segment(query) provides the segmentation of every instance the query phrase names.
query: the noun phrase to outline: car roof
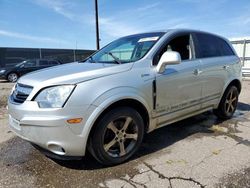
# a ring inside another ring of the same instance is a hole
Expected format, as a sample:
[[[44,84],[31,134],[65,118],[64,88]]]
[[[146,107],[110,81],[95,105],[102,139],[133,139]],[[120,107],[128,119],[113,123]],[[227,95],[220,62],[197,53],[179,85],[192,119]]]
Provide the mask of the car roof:
[[[222,36],[212,33],[206,31],[191,29],[179,28],[177,29],[172,29],[160,30],[145,32],[135,34],[126,36],[125,37],[133,36],[142,34],[153,33],[161,33],[165,34],[171,32],[175,33],[182,32],[197,33],[202,33],[207,34],[221,38],[228,41],[228,39]]]

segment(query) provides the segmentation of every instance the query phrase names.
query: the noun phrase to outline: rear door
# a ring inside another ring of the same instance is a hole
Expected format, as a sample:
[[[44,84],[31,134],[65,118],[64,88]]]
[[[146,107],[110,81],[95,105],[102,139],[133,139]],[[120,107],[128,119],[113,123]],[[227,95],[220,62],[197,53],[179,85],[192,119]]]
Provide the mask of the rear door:
[[[46,68],[50,66],[49,63],[49,61],[47,60],[39,60],[39,69],[41,69]]]
[[[157,95],[155,108],[158,119],[158,126],[164,125],[166,123],[171,121],[176,118],[180,117],[184,117],[193,112],[201,110],[201,103],[200,103],[202,84],[198,72],[200,68],[200,64],[199,60],[195,60],[195,56],[192,36],[189,32],[185,34],[177,35],[170,40],[166,42],[165,46],[161,49],[160,56],[166,51],[176,51],[180,53],[182,60],[180,64],[176,65],[170,65],[166,66],[165,72],[160,74],[161,73],[156,73],[156,91]]]
[[[229,77],[231,66],[234,62],[232,56],[234,56],[234,53],[228,44],[222,38],[212,35],[204,33],[196,33],[194,39],[197,45],[198,52],[197,53],[197,58],[199,58],[201,63],[201,71],[200,78],[203,84],[202,89],[202,102],[203,100],[202,107],[205,108],[211,106],[211,108],[214,104],[218,104],[221,95],[224,87]]]
[[[49,62],[49,66],[55,66],[60,64],[60,63],[54,60],[50,60]]]

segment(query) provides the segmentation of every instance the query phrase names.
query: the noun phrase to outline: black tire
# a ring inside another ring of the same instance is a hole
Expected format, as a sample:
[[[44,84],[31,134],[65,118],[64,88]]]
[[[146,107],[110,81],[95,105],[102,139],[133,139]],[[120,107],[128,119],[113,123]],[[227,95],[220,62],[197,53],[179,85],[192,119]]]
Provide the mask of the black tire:
[[[230,119],[233,115],[237,107],[238,101],[239,92],[236,86],[231,85],[233,86],[229,86],[224,93],[219,105],[217,109],[214,110],[214,113],[218,118],[223,120]]]
[[[14,72],[12,72],[7,75],[7,79],[8,81],[13,83],[17,81],[18,79],[18,74]]]
[[[127,107],[121,107],[113,109],[105,114],[97,123],[90,138],[89,149],[90,153],[94,156],[94,158],[102,164],[110,166],[122,163],[130,158],[138,149],[143,139],[144,131],[144,127],[143,120],[140,114],[135,110],[131,108]]]

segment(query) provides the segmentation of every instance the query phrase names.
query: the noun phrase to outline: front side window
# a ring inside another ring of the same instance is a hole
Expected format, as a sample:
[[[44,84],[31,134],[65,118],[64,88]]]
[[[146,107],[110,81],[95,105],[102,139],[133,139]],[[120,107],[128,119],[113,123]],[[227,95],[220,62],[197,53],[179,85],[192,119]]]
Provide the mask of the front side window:
[[[36,66],[36,61],[35,60],[31,60],[29,61],[25,61],[24,66],[25,68],[34,67]]]
[[[120,63],[118,64],[133,62],[138,60],[145,56],[147,52],[148,52],[164,33],[160,32],[156,32],[154,33],[150,33],[134,35],[126,37],[121,38],[111,43],[105,47],[103,48],[91,57],[91,61],[98,63]]]
[[[156,55],[154,58],[153,64],[156,65],[157,65],[160,59],[164,52],[170,51],[174,51],[179,53],[181,57],[181,60],[188,60],[192,58],[191,43],[191,39],[190,34],[185,34],[187,35],[183,35],[175,37],[169,41],[165,44],[163,46],[160,50]]]

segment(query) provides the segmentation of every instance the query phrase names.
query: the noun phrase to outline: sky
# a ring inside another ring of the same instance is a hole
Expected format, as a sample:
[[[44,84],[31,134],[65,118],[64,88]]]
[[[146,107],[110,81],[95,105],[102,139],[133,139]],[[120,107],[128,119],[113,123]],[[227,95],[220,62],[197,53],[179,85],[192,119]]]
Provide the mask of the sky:
[[[250,36],[250,0],[218,0],[214,1],[210,0],[127,0],[98,0],[99,7],[100,41],[101,47],[107,44],[113,40],[123,36],[142,32],[164,30],[172,28],[188,28],[202,30],[218,34],[230,38]],[[24,47],[47,48],[84,49],[96,49],[94,0],[0,0],[0,47]]]

